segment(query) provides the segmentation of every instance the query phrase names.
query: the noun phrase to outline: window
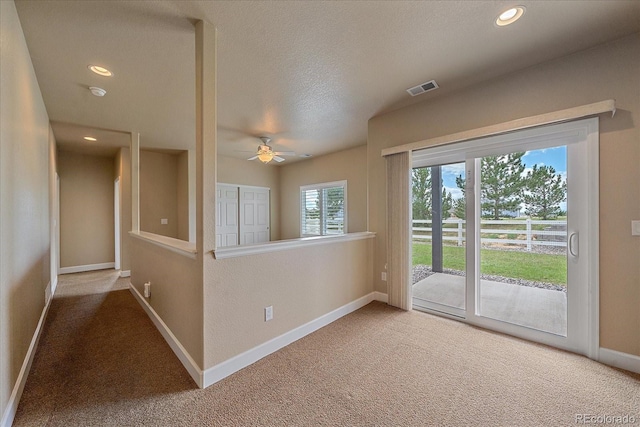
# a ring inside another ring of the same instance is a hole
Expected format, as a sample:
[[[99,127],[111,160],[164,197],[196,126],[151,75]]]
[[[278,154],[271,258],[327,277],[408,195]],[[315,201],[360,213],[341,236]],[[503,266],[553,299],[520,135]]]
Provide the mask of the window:
[[[301,237],[315,236],[334,235],[343,234],[347,232],[347,216],[346,211],[347,185],[346,181],[335,182],[311,185],[301,187]]]

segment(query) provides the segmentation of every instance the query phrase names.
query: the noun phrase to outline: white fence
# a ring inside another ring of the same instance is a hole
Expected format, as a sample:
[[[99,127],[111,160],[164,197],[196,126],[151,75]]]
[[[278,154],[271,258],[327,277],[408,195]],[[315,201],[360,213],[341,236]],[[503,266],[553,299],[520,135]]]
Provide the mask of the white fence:
[[[526,246],[527,251],[531,251],[533,245],[566,247],[567,233],[566,220],[481,220],[481,243],[496,243]],[[442,234],[443,241],[454,242],[459,246],[464,245],[466,236],[466,221],[459,219],[449,219],[443,221]],[[432,241],[432,220],[413,220],[412,236],[414,240]],[[498,238],[484,236],[499,234]],[[508,229],[498,228],[501,226],[510,226]],[[456,226],[446,226],[452,224]],[[521,227],[512,227],[517,225]]]

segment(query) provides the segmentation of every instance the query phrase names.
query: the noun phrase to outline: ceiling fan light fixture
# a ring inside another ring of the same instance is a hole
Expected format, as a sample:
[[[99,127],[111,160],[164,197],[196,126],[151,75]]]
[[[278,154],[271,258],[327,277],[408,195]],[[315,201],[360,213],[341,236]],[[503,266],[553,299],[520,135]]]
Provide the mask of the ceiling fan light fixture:
[[[258,159],[265,164],[269,163],[273,158],[274,157],[274,153],[271,151],[264,151],[259,154],[258,155]]]

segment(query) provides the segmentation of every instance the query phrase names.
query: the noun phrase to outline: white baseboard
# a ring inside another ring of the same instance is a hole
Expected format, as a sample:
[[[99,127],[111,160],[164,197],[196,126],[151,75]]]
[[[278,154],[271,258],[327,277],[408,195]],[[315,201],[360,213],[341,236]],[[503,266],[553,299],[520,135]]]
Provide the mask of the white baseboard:
[[[130,284],[130,290],[139,303],[146,312],[154,324],[193,379],[200,388],[203,388],[203,373],[191,356],[151,306],[132,284]]]
[[[380,301],[381,302],[388,303],[388,294],[376,291],[373,292],[375,302],[376,301]]]
[[[115,268],[115,262],[108,262],[110,263],[105,263],[85,265],[68,267],[61,267],[59,270],[59,274],[66,274],[82,272],[98,270],[107,269],[111,269]]]
[[[53,296],[54,295],[57,288],[58,280],[58,276],[57,274],[52,278],[51,285],[51,296]]]
[[[123,278],[132,276],[131,275],[131,271],[129,270],[122,270],[120,273],[120,277]]]
[[[604,364],[637,373],[640,373],[640,357],[638,356],[609,349],[600,347],[598,361]]]
[[[0,427],[10,427],[12,424],[29,374],[36,351],[40,337],[50,305],[52,299],[50,296],[46,301],[36,328],[15,384],[0,423]],[[51,283],[46,286],[49,288]]]
[[[203,387],[205,388],[250,365],[276,351],[321,328],[350,313],[355,311],[375,300],[378,295],[375,291],[354,301],[336,309],[322,316],[268,341],[216,365],[204,371],[204,378]]]
[[[45,288],[45,305],[48,304],[53,295],[52,290],[52,282],[50,281]]]

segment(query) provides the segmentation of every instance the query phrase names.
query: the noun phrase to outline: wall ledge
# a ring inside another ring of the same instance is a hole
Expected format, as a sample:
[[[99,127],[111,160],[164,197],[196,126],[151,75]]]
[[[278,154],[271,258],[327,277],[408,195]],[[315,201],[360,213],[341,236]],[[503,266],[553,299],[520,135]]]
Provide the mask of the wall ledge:
[[[188,242],[181,240],[169,237],[146,232],[142,231],[138,232],[130,231],[129,234],[130,236],[155,245],[184,256],[195,259],[197,252],[195,243]]]
[[[214,250],[213,255],[215,259],[223,259],[235,257],[246,256],[300,248],[318,245],[351,241],[374,238],[377,233],[368,232],[361,232],[349,233],[341,235],[325,236],[309,237],[269,242],[251,245],[224,247]]]

